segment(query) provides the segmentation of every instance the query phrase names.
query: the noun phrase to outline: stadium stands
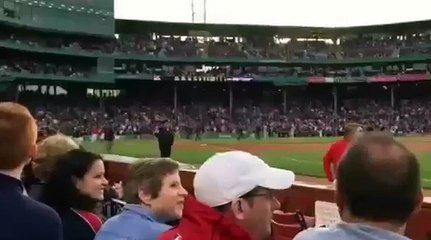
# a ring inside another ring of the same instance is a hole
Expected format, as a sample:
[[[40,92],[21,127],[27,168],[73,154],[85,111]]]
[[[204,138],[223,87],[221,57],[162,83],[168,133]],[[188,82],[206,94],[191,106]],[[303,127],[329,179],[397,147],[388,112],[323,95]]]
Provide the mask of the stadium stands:
[[[144,138],[150,136],[161,123],[170,123],[181,137],[191,138],[199,131],[209,138],[230,137],[262,133],[266,137],[336,136],[347,121],[355,121],[374,129],[387,130],[399,135],[421,135],[431,133],[431,100],[429,96],[431,89],[431,36],[428,25],[423,22],[344,29],[326,29],[290,27],[211,25],[129,21],[113,19],[113,1],[104,0],[84,1],[51,0],[45,1],[16,1],[12,3],[0,0],[4,7],[0,15],[0,100],[13,100],[23,103],[32,110],[42,131],[63,133],[86,139],[92,134],[107,124],[112,125],[119,137]],[[297,184],[282,200],[286,211],[302,210],[308,216],[314,216],[314,200],[332,201],[331,190]],[[427,202],[420,215],[409,223],[406,233],[414,239],[425,240],[430,228],[431,208]],[[276,215],[276,231],[288,238],[301,228],[281,225],[291,221],[282,215]],[[110,181],[122,180],[126,171],[124,166],[116,165],[109,170]],[[109,216],[121,210],[122,202],[103,206]],[[184,184],[190,187],[192,172],[183,171]]]
[[[29,92],[21,92],[19,101],[33,107],[42,128],[48,127],[58,129],[67,134],[78,136],[89,136],[95,127],[104,122],[113,123],[117,135],[124,136],[151,134],[161,121],[169,121],[177,128],[180,135],[190,138],[199,126],[208,136],[219,134],[236,134],[240,129],[249,133],[254,132],[255,128],[260,125],[266,129],[269,137],[286,137],[292,134],[297,137],[310,136],[331,136],[338,135],[345,123],[349,121],[356,121],[375,129],[386,129],[399,135],[416,134],[428,134],[431,130],[430,113],[428,109],[430,101],[426,99],[413,99],[399,103],[396,108],[392,108],[388,102],[368,99],[349,100],[340,106],[337,116],[333,116],[333,105],[329,102],[324,102],[317,99],[308,99],[291,97],[287,105],[288,110],[285,114],[282,107],[270,104],[252,105],[242,104],[234,107],[231,115],[228,107],[224,107],[220,104],[212,104],[203,100],[197,104],[182,105],[176,109],[166,104],[159,104],[147,105],[137,98],[105,98],[104,109],[101,110],[99,100],[94,97],[52,96]],[[124,105],[125,101],[129,105]]]

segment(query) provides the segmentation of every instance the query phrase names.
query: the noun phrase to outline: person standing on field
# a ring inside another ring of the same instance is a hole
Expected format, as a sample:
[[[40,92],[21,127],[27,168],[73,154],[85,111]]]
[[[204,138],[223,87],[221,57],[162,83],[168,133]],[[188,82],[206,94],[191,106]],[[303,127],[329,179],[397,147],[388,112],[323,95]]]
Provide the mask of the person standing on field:
[[[351,144],[353,142],[361,136],[362,136],[364,130],[362,125],[355,123],[349,123],[345,125],[343,139],[339,140],[331,145],[328,151],[325,155],[323,159],[323,163],[325,175],[329,182],[333,182],[335,178],[335,173],[338,166],[339,162]]]
[[[346,153],[339,165],[337,171],[337,178],[335,182],[334,200],[338,208],[341,222],[326,227],[310,228],[297,234],[293,240],[411,240],[405,236],[407,222],[420,211],[423,200],[420,165],[415,155],[405,146],[394,138],[389,132],[372,132],[366,134],[353,144]]]
[[[115,132],[113,128],[109,123],[104,129],[104,139],[106,143],[106,149],[107,153],[111,153],[115,139]]]
[[[171,154],[171,149],[174,143],[174,134],[170,131],[169,127],[166,123],[164,127],[159,127],[157,132],[155,134],[156,138],[157,137],[160,153],[161,158],[170,158]]]

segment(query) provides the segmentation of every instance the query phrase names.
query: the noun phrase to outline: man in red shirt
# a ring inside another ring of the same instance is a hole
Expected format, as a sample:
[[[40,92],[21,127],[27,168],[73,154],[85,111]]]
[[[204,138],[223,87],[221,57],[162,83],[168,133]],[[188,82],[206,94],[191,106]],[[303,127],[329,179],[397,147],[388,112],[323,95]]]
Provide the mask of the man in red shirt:
[[[344,154],[349,147],[352,142],[362,135],[363,129],[362,125],[355,123],[348,123],[344,128],[344,132],[343,139],[339,140],[331,145],[323,160],[324,162],[324,170],[326,177],[328,181],[333,182],[335,178],[334,175],[338,166],[339,161],[341,160]]]
[[[240,151],[231,151],[223,153],[217,153],[204,162],[197,171],[193,181],[194,197],[189,197],[185,203],[182,217],[178,225],[160,236],[159,240],[265,240],[271,238],[273,212],[281,207],[275,195],[278,190],[289,189],[294,182],[295,176],[293,172],[282,169],[271,168],[262,159],[249,153]]]

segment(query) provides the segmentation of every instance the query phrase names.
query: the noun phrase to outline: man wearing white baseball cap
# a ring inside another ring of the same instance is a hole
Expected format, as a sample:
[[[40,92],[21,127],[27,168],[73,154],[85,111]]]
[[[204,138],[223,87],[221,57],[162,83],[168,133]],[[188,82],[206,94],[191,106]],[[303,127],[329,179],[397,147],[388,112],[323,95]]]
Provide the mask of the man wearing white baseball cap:
[[[268,240],[271,234],[271,221],[273,211],[279,208],[280,204],[274,195],[274,190],[288,189],[294,182],[295,174],[290,171],[270,167],[261,159],[249,153],[240,151],[231,151],[223,153],[218,153],[209,158],[198,170],[194,179],[194,188],[195,198],[191,197],[186,201],[182,218],[178,226],[163,234],[160,239],[167,240]]]

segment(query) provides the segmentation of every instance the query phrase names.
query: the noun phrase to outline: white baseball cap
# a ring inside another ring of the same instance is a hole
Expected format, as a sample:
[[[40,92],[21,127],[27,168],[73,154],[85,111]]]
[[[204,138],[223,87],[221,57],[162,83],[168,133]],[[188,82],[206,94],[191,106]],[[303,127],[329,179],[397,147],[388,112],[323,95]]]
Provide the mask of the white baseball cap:
[[[271,167],[258,157],[249,153],[241,151],[228,151],[230,152],[217,153],[204,162],[195,175],[194,180],[194,190],[196,199],[201,202],[211,207],[219,206],[234,201],[258,186],[274,190],[281,190],[289,188],[294,182],[295,174],[291,171]]]

